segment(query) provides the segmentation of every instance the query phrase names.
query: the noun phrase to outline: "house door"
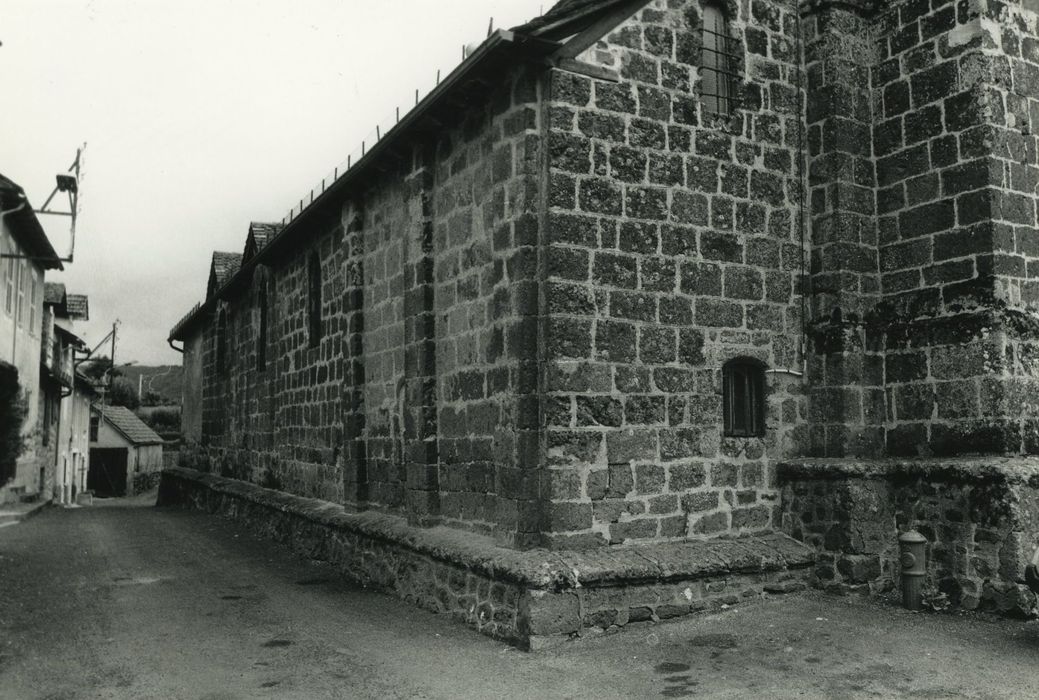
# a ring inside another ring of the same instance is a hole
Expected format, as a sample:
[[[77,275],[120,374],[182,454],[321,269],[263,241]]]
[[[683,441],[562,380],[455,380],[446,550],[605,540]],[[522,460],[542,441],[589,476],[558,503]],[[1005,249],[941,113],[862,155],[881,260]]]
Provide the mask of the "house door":
[[[95,495],[103,497],[125,496],[127,491],[127,456],[128,450],[124,448],[91,448],[90,453],[90,464],[87,479],[87,488],[92,491]]]

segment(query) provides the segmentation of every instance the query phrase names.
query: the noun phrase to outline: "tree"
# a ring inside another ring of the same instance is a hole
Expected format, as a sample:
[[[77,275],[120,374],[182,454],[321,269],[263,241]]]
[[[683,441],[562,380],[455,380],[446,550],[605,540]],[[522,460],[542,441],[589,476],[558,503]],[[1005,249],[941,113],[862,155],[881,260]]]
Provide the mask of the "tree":
[[[116,406],[123,406],[133,410],[139,407],[139,400],[136,388],[130,380],[120,376],[113,379],[106,396],[106,403]]]
[[[111,360],[107,356],[101,355],[85,361],[79,365],[79,371],[95,382],[103,382],[106,372],[113,377],[117,377],[122,376],[122,372],[117,368],[112,368]]]

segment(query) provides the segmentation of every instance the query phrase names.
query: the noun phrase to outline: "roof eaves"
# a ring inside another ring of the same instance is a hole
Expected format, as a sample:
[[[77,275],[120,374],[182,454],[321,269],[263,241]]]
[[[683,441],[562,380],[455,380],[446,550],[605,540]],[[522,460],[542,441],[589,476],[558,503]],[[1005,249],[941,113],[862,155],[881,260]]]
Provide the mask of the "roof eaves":
[[[62,262],[46,235],[23,189],[18,185],[0,174],[0,209],[5,210],[3,218],[12,234],[28,251],[29,257],[45,269],[64,270]]]
[[[289,241],[301,222],[309,218],[308,214],[347,188],[369,167],[388,152],[394,141],[414,127],[451,92],[459,87],[479,69],[485,67],[493,57],[507,51],[515,51],[524,58],[540,59],[559,49],[560,43],[507,30],[496,30],[392,128],[347,170],[311,201],[309,205],[294,218],[286,223],[253,258],[248,261],[228,280],[218,287],[204,303],[178,324],[179,329],[194,321],[196,316],[212,310],[219,299],[246,280],[256,266],[269,259]],[[170,340],[181,340],[171,334]]]

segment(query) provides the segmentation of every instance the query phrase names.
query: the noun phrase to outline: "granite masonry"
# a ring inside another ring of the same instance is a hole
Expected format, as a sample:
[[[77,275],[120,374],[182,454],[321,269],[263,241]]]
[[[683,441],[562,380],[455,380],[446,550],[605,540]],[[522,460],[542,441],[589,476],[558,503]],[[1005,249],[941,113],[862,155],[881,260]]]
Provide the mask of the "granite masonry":
[[[1036,518],[999,511],[1005,499],[1030,503],[1037,485],[1039,341],[1039,235],[1036,231],[1039,105],[1039,5],[977,0],[813,0],[565,0],[530,24],[493,34],[359,160],[285,222],[250,225],[244,254],[215,253],[206,300],[170,332],[185,350],[185,468],[165,475],[162,498],[236,515],[243,497],[251,520],[269,516],[289,530],[277,498],[299,499],[296,518],[317,498],[343,511],[335,518],[372,518],[409,536],[332,536],[345,571],[406,595],[416,581],[472,576],[476,607],[490,600],[491,634],[527,645],[537,635],[519,622],[516,600],[567,586],[529,584],[448,551],[468,536],[487,556],[556,562],[597,552],[605,560],[669,547],[687,586],[708,542],[782,542],[790,555],[774,566],[739,570],[754,593],[794,571],[841,590],[883,590],[898,582],[892,553],[899,531],[919,527],[931,541],[933,583],[967,608],[997,594],[1020,599],[991,606],[1030,615],[1036,600],[1020,585],[1025,555],[1039,537]],[[629,603],[612,607],[589,603],[565,635],[631,620],[669,617],[672,609]],[[603,575],[618,601],[667,574]],[[864,549],[839,535],[866,513],[881,514]],[[412,547],[432,532],[448,538],[432,550]],[[422,602],[467,617],[456,604]],[[664,595],[682,614],[696,608]]]

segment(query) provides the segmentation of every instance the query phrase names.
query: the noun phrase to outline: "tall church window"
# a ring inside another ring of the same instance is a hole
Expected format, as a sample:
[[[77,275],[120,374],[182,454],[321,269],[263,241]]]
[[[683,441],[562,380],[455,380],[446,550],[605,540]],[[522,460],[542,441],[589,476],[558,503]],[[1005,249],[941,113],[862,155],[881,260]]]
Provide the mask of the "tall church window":
[[[705,113],[709,115],[724,116],[730,115],[737,82],[736,68],[738,64],[736,58],[737,43],[732,36],[726,11],[720,3],[708,2],[703,5],[703,34],[700,71],[701,75],[700,93]]]
[[[316,250],[309,254],[308,263],[308,315],[309,343],[310,347],[318,347],[322,336],[322,321],[321,317],[322,303],[322,280],[320,259]]]
[[[723,368],[723,394],[724,434],[729,437],[759,437],[765,435],[765,367],[758,361],[747,358],[737,358],[725,364]]]
[[[267,282],[263,281],[260,286],[258,305],[259,309],[258,332],[256,354],[256,369],[263,371],[266,367],[266,359],[268,328],[267,329],[268,317],[268,307]]]
[[[226,372],[228,368],[227,357],[227,336],[228,335],[226,310],[222,309],[218,312],[217,331],[217,370],[220,374]]]

